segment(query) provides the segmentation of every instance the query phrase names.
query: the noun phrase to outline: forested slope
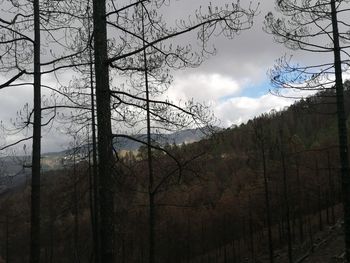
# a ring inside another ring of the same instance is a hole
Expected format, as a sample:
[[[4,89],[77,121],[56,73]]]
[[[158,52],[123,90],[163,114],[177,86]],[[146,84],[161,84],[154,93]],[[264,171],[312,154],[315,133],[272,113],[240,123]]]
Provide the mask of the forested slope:
[[[333,91],[327,91],[297,102],[282,112],[270,112],[239,126],[223,130],[207,139],[192,144],[169,145],[165,148],[170,155],[154,148],[154,155],[156,230],[156,255],[160,262],[244,262],[252,262],[264,258],[266,263],[270,252],[278,262],[279,249],[285,249],[295,259],[306,253],[315,241],[316,233],[335,223],[342,216],[339,204],[341,197],[334,97]],[[42,238],[44,242],[44,262],[73,262],[78,255],[80,262],[89,262],[92,255],[90,200],[91,185],[90,178],[91,168],[87,161],[43,176],[42,228]],[[119,262],[147,262],[148,241],[147,164],[147,155],[142,147],[137,156],[131,152],[114,160],[122,164],[114,185],[116,196],[115,219],[117,223],[116,248]],[[0,201],[1,222],[0,227],[0,251],[2,258],[10,258],[12,262],[26,262],[28,256],[29,220],[28,199],[30,189],[28,185],[22,190],[2,197]],[[346,95],[347,114],[349,114],[350,94],[347,90]]]

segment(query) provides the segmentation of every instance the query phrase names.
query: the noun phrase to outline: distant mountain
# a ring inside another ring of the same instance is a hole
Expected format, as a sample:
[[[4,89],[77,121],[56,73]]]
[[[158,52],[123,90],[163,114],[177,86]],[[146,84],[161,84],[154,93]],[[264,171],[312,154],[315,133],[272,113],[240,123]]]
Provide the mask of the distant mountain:
[[[42,157],[42,170],[46,171],[54,169],[61,169],[70,165],[73,161],[73,155],[77,163],[86,157],[90,148],[89,145],[84,145],[78,148],[57,152],[44,153]],[[23,167],[30,162],[30,156],[15,156],[13,157],[4,157],[0,158],[0,185],[7,185],[13,181],[12,178],[16,177],[20,177],[31,172],[29,168],[24,169]],[[179,145],[184,143],[186,144],[196,142],[204,138],[209,134],[209,130],[197,129],[187,129],[185,130],[167,134],[152,134],[152,140],[159,145],[171,144],[175,144]],[[147,141],[147,134],[141,134],[139,135],[131,135],[130,138],[116,138],[114,142],[115,148],[119,151],[137,151],[142,144]],[[136,140],[132,140],[133,137]]]
[[[10,175],[8,176],[12,176],[18,173],[22,170],[23,170],[23,166],[25,166],[29,161],[29,156],[8,156],[0,158],[0,177],[6,175],[4,176]]]
[[[209,134],[209,130],[197,129],[188,129],[180,131],[174,133],[166,134],[151,134],[151,138],[153,142],[159,145],[173,144],[180,145],[184,143],[186,144],[195,142],[199,141],[204,138]],[[116,138],[114,142],[115,148],[119,151],[134,151],[138,150],[140,146],[145,144],[141,142],[147,142],[147,134],[141,134],[139,135],[133,135],[128,138],[122,137]],[[217,131],[220,128],[216,128]]]
[[[30,173],[29,169],[24,168],[28,162],[29,156],[16,156],[14,157],[4,157],[0,158],[0,195],[4,194],[9,189],[11,189],[17,186],[22,185],[27,181],[27,177]]]

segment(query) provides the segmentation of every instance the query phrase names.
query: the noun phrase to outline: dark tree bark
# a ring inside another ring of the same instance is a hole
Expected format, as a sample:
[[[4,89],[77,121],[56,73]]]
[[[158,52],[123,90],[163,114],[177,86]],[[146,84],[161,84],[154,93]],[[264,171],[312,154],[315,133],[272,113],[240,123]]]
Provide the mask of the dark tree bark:
[[[345,254],[346,262],[350,262],[350,178],[349,169],[348,148],[347,127],[346,122],[347,120],[344,107],[344,92],[342,76],[342,69],[341,52],[339,38],[338,21],[337,17],[336,2],[335,0],[331,0],[331,6],[332,26],[333,30],[334,56],[335,78],[336,94],[337,110],[338,126],[339,146],[339,150],[341,165],[342,191],[343,202],[344,218],[345,246]]]
[[[5,224],[6,224],[5,231],[5,237],[6,241],[5,246],[5,255],[6,263],[9,263],[10,261],[9,247],[10,243],[9,228],[9,217],[10,216],[6,215]]]
[[[99,177],[97,198],[99,202],[101,247],[101,262],[112,262],[115,256],[113,251],[114,239],[113,212],[114,208],[113,195],[113,152],[111,124],[111,95],[125,105],[131,105],[117,97],[119,91],[110,91],[108,65],[112,68],[123,71],[136,70],[137,73],[140,68],[139,64],[120,68],[119,61],[131,56],[146,54],[146,48],[153,48],[158,44],[194,30],[203,29],[199,37],[201,42],[205,43],[213,31],[208,29],[213,28],[217,25],[221,25],[221,31],[232,38],[238,31],[250,28],[252,19],[256,11],[251,9],[244,10],[238,5],[232,5],[232,9],[218,12],[203,17],[199,15],[196,22],[191,22],[183,28],[167,31],[163,24],[158,29],[161,33],[145,38],[144,33],[141,40],[140,32],[134,33],[134,30],[130,30],[128,22],[115,24],[112,22],[108,22],[113,28],[129,35],[134,39],[144,41],[142,46],[126,48],[122,53],[112,54],[116,51],[114,42],[110,42],[111,49],[110,58],[107,57],[107,40],[106,17],[112,17],[121,11],[111,4],[111,11],[106,16],[106,1],[93,0],[95,67],[96,89],[96,112],[97,122],[99,167],[98,171]],[[147,117],[147,131],[149,135],[147,139],[148,151],[149,180],[148,185],[150,242],[149,243],[149,262],[155,262],[155,226],[156,222],[155,209],[155,197],[157,190],[163,182],[156,184],[153,177],[151,142],[150,137],[151,127],[150,118],[156,119],[160,123],[164,122],[163,118],[150,109],[150,103],[155,104],[149,97],[149,93],[146,89],[146,98],[139,98],[130,94],[121,94],[139,101],[135,104],[130,104],[146,111]],[[184,67],[188,65],[200,64],[202,55],[198,54],[198,63],[193,60],[192,53],[187,60],[187,52],[180,51],[170,55],[175,58],[179,56],[179,59],[167,60],[167,66],[178,68],[180,66]],[[136,7],[138,5],[144,6],[146,1],[137,1],[124,8]],[[161,57],[168,59],[167,51],[160,51]],[[174,108],[187,114],[189,112],[176,107]],[[147,65],[145,57],[145,72],[147,78]],[[115,103],[113,109],[118,112],[118,107]],[[152,18],[147,12],[144,17]],[[165,102],[165,105],[171,106],[170,102]],[[236,22],[238,13],[240,20]],[[152,31],[145,30],[147,34]],[[157,23],[153,21],[149,24]]]
[[[97,155],[97,148],[96,125],[95,100],[94,79],[93,54],[93,49],[92,45],[89,45],[89,58],[90,66],[89,64],[90,84],[90,91],[91,113],[91,122],[92,152],[92,161],[89,155],[90,182],[91,186],[90,192],[91,200],[91,211],[92,227],[94,259],[95,263],[101,263],[101,252],[100,254],[101,245],[99,232],[100,232],[99,196],[98,186],[99,186],[98,168]],[[92,37],[91,26],[89,23],[88,27],[88,31],[89,39]],[[89,17],[89,21],[91,21],[92,17]]]
[[[79,175],[77,174],[76,163],[76,156],[77,152],[76,139],[74,139],[74,146],[73,167],[73,194],[72,198],[74,209],[73,207],[74,219],[74,235],[73,233],[74,250],[73,257],[75,262],[80,262],[79,243],[79,195],[78,191]]]
[[[257,141],[260,153],[262,160],[261,158],[263,169],[264,191],[264,192],[266,215],[266,216],[268,235],[269,258],[270,262],[270,263],[274,263],[274,252],[272,234],[272,222],[271,218],[270,199],[269,187],[267,169],[267,168],[266,145],[264,132],[264,128],[263,128],[261,123],[257,123],[260,121],[256,119],[256,123],[254,129],[255,134],[255,138]]]
[[[308,52],[328,53],[333,56],[333,59],[327,63],[327,70],[322,69],[322,65],[309,65],[306,67],[299,67],[291,66],[289,61],[284,61],[271,72],[271,80],[279,89],[281,86],[299,89],[318,90],[328,88],[322,80],[325,75],[329,81],[334,75],[336,80],[328,83],[334,83],[336,94],[339,148],[342,184],[342,196],[344,215],[345,251],[346,262],[350,262],[350,184],[346,114],[344,108],[344,92],[342,76],[342,67],[341,52],[347,53],[348,46],[340,47],[340,34],[346,34],[347,27],[345,21],[338,21],[338,13],[344,13],[349,11],[346,1],[341,1],[332,0],[328,1],[277,1],[277,6],[280,11],[289,17],[289,21],[284,19],[275,19],[271,11],[266,17],[266,24],[270,33],[274,34],[276,40],[290,48],[302,50]],[[338,23],[344,25],[344,32],[339,32]],[[329,22],[321,25],[320,20]],[[300,84],[307,84],[301,88]]]
[[[100,232],[101,252],[101,262],[106,263],[114,263],[115,258],[114,245],[115,241],[114,220],[113,166],[113,152],[111,124],[110,92],[109,81],[109,73],[107,61],[107,45],[106,14],[106,4],[105,0],[93,0],[93,7],[94,41],[95,68],[96,86],[96,104],[98,143],[98,153],[99,157],[98,166],[99,181],[98,188],[98,194],[99,200],[97,200],[100,214]]]
[[[255,258],[254,243],[254,233],[253,224],[252,211],[251,202],[252,204],[250,193],[249,196],[249,208],[248,206],[249,212],[249,231],[250,247],[251,261],[254,262],[255,262]]]
[[[55,228],[54,223],[55,219],[54,212],[54,203],[52,200],[52,198],[50,198],[49,205],[50,203],[49,210],[49,219],[50,217],[49,224],[49,260],[48,262],[52,263],[54,258],[55,243],[54,240]]]
[[[319,172],[318,162],[316,159],[315,166],[315,175],[317,182],[317,202],[318,208],[319,226],[319,230],[322,231],[323,229],[323,225],[322,210],[322,206],[321,189],[320,175]]]
[[[266,160],[265,150],[266,149],[262,148],[263,167],[264,185],[265,207],[266,205],[266,215],[268,231],[269,254],[270,262],[270,263],[274,263],[274,252],[272,234],[272,224],[271,220],[270,203],[269,191],[267,175],[267,171]]]
[[[300,168],[300,160],[298,155],[299,154],[295,153],[297,155],[295,158],[296,169],[297,185],[297,208],[298,206],[297,213],[298,229],[299,235],[299,239],[301,243],[304,241],[304,236],[303,217],[303,203],[304,193],[303,188],[301,183]],[[296,148],[294,151],[296,152]]]
[[[282,130],[281,133],[281,160],[282,164],[283,182],[283,193],[285,209],[286,222],[287,234],[288,255],[288,261],[289,263],[293,263],[292,242],[292,238],[290,216],[290,211],[288,193],[287,171],[286,164],[286,160],[284,151],[283,147],[284,143],[283,139]]]
[[[328,173],[329,191],[329,204],[328,204],[331,208],[331,224],[335,225],[335,212],[334,208],[335,204],[335,196],[336,196],[334,184],[334,180],[332,176],[331,166],[330,161],[330,154],[328,150],[327,153],[327,167]]]
[[[40,252],[41,248],[40,235],[40,191],[41,149],[41,83],[40,50],[40,19],[39,0],[33,0],[34,16],[34,103],[33,140],[32,161],[31,204],[30,248],[30,263],[40,263]]]
[[[150,102],[150,96],[149,98],[150,93],[149,88],[148,73],[147,52],[145,35],[144,14],[144,8],[141,3],[142,13],[141,11],[142,21],[142,36],[144,68],[145,85],[146,103],[147,142],[147,147],[148,177],[148,181],[149,215],[149,263],[154,263],[156,258],[155,253],[155,245],[156,247],[155,240],[156,240],[155,235],[155,227],[156,223],[155,212],[155,201],[154,182],[153,159],[152,152],[151,129]]]

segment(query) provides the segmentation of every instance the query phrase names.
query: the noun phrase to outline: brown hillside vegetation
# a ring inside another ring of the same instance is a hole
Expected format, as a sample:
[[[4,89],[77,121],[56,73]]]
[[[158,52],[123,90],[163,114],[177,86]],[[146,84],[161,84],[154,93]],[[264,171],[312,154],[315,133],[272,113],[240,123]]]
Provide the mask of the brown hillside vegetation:
[[[336,122],[334,116],[332,90],[299,102],[282,112],[271,112],[238,127],[224,130],[202,141],[186,145],[169,145],[165,148],[177,161],[157,150],[153,150],[155,182],[156,239],[155,252],[159,262],[236,262],[268,262],[270,249],[277,262],[283,262],[288,250],[296,261],[314,246],[314,252],[309,254],[302,262],[338,262],[333,259],[342,253],[340,225],[332,226],[343,216],[339,205],[341,196],[338,167],[339,160],[336,139]],[[91,213],[89,167],[87,160],[61,170],[51,171],[44,175],[42,185],[42,232],[44,262],[75,262],[77,257],[82,262],[90,262],[92,255]],[[114,216],[117,227],[115,248],[119,262],[146,262],[148,250],[147,156],[143,147],[136,156],[130,152],[119,159],[122,169],[113,187],[116,194]],[[30,189],[28,184],[1,197],[0,204],[1,223],[0,240],[0,255],[11,262],[28,262],[29,215],[28,204]],[[346,105],[350,106],[350,97],[346,96]],[[318,261],[317,256],[327,261]]]

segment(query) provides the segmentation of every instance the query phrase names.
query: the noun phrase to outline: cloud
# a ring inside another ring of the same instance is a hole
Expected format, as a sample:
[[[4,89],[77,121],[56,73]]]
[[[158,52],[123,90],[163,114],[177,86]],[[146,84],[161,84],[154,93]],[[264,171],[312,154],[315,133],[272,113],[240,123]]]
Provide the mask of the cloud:
[[[167,96],[177,101],[181,101],[193,99],[198,102],[208,104],[212,106],[212,110],[216,116],[220,121],[220,126],[226,127],[244,122],[255,116],[272,110],[273,109],[280,110],[294,102],[294,100],[275,96],[271,94],[266,94],[268,90],[266,82],[258,83],[254,83],[261,91],[258,96],[243,96],[247,89],[254,89],[251,81],[239,81],[217,73],[212,74],[194,74],[177,77],[172,85],[167,92]],[[265,85],[265,91],[260,87]]]
[[[269,85],[266,79],[260,82],[252,81],[240,81],[217,73],[211,74],[196,74],[178,76],[168,91],[167,96],[177,101],[181,101],[193,99],[198,102],[208,104],[212,106],[212,111],[219,120],[219,126],[226,127],[243,123],[254,117],[272,110],[282,110],[293,103],[300,98],[312,95],[314,92],[302,90],[295,90],[289,89],[280,91],[282,96],[278,96],[268,93]]]
[[[222,103],[218,103],[213,109],[216,115],[221,121],[221,125],[219,126],[228,127],[234,125],[238,125],[247,121],[253,117],[272,110],[281,110],[285,107],[290,105],[295,101],[290,99],[275,96],[271,94],[267,94],[256,98],[244,97],[237,97],[231,98]]]
[[[32,136],[32,131],[31,127],[21,130],[16,130],[15,127],[20,127],[26,119],[27,113],[32,111],[33,99],[33,87],[29,84],[24,86],[12,87],[8,87],[1,90],[0,103],[0,121],[4,128],[0,130],[0,148],[6,145],[14,143],[24,138]],[[46,126],[42,131],[42,152],[60,151],[66,148],[70,139],[70,138],[62,133],[57,131],[57,126],[60,127],[63,125],[56,123],[49,131]],[[31,139],[19,144],[11,149],[16,150],[18,154],[24,154],[22,149],[24,144],[27,146],[27,154],[31,154]],[[43,76],[43,82],[50,87],[57,87],[56,79],[52,76]],[[42,91],[43,99],[49,97],[52,91],[43,88]],[[3,83],[7,80],[3,77],[0,77],[0,83]],[[28,107],[24,106],[28,103]],[[14,122],[16,126],[13,125]]]
[[[270,11],[274,12],[274,1],[260,1],[260,14],[255,18],[253,28],[242,32],[231,40],[214,34],[208,46],[214,45],[217,50],[217,54],[208,58],[200,67],[174,72],[174,80],[166,95],[169,99],[176,101],[185,101],[193,98],[195,101],[209,103],[217,117],[221,119],[221,126],[228,126],[244,122],[251,118],[264,112],[268,112],[272,109],[281,109],[291,104],[294,100],[274,96],[266,93],[268,89],[268,81],[266,75],[267,70],[272,67],[277,59],[285,54],[294,54],[293,61],[299,62],[303,65],[315,64],[332,58],[318,53],[314,54],[303,52],[296,53],[286,49],[283,45],[274,42],[273,37],[262,30],[263,23],[265,14]],[[169,26],[182,19],[188,20],[189,16],[193,19],[194,10],[202,6],[204,12],[209,2],[215,5],[222,6],[233,1],[223,0],[185,0],[181,1],[170,1],[170,6],[164,6],[161,12]],[[32,87],[10,90],[1,90],[0,103],[0,120],[5,122],[16,117],[16,112],[27,102],[32,103]],[[54,129],[43,134],[43,151],[50,151],[62,149],[69,139]],[[173,40],[173,45],[177,44],[184,45],[191,44],[195,51],[198,46],[197,36],[193,32],[183,36],[179,39]],[[51,74],[43,78],[43,83],[54,87],[58,85],[56,80]],[[59,75],[60,81],[64,84],[68,83],[73,72],[67,71]],[[241,1],[242,5],[248,6],[251,1]],[[129,1],[124,0],[117,3],[121,6]],[[255,6],[259,1],[253,0],[251,5]],[[0,83],[4,82],[5,78],[0,78]],[[43,93],[49,94],[44,88]],[[285,93],[289,96],[293,93]]]
[[[256,97],[252,97],[242,96],[234,97],[222,102],[217,103],[213,108],[213,110],[217,117],[220,119],[222,127],[228,127],[234,125],[238,125],[246,122],[251,119],[264,113],[268,113],[272,110],[280,111],[284,109],[300,99],[310,96],[316,93],[318,91],[302,90],[290,89],[280,90],[280,96],[269,93]]]
[[[24,105],[28,102],[30,103],[32,100],[32,96],[33,92],[31,87],[30,86],[27,86],[23,87],[13,87],[5,88],[1,90],[0,103],[1,107],[0,116],[0,120],[7,123],[11,120],[10,119],[16,118],[17,112],[19,112]]]
[[[183,77],[178,76],[170,87],[167,93],[168,97],[175,100],[187,100],[194,99],[199,102],[217,101],[226,97],[234,95],[240,93],[241,87],[239,83],[233,79],[226,76],[223,76],[217,73],[212,74],[198,74],[186,75]]]

